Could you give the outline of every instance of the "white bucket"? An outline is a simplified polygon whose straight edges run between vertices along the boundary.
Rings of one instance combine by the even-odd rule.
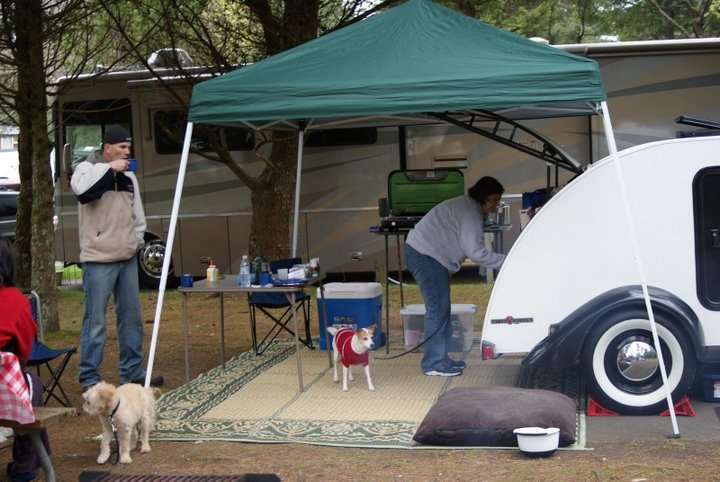
[[[519,448],[526,455],[533,457],[546,457],[552,455],[557,449],[559,445],[559,435],[560,429],[553,427],[548,428],[534,427],[522,427],[512,431],[516,434]]]

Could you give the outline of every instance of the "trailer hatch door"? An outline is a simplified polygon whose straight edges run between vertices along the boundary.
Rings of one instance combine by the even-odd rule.
[[[701,169],[695,177],[693,184],[695,227],[696,263],[696,274],[699,300],[707,309],[720,311],[720,165]]]

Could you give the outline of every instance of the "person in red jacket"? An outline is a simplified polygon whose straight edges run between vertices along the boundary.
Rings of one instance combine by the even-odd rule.
[[[15,251],[7,239],[0,239],[0,351],[11,352],[19,358],[30,393],[33,406],[43,406],[43,389],[42,382],[36,374],[24,371],[24,366],[29,357],[37,328],[36,324],[32,316],[28,299],[20,290],[15,287]],[[26,482],[36,479],[35,469],[39,466],[39,461],[29,435],[20,436],[16,434],[13,443],[13,461],[7,465],[7,474],[11,482]],[[44,429],[41,435],[47,452],[51,453],[46,433]]]

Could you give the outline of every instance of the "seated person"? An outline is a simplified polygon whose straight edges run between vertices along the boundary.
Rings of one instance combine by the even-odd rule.
[[[15,254],[12,246],[7,239],[0,239],[0,351],[13,352],[19,359],[24,372],[24,377],[29,389],[33,406],[43,406],[43,389],[42,382],[36,374],[25,371],[24,366],[29,357],[32,344],[37,328],[31,314],[29,302],[25,295],[14,286],[15,278]],[[24,482],[36,479],[35,469],[39,466],[39,460],[29,435],[20,436],[16,434],[13,441],[13,461],[7,465],[7,474],[11,482]],[[43,429],[41,436],[47,452],[51,453],[46,431]]]

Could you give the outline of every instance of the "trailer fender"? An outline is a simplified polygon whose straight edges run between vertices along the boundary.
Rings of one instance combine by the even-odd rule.
[[[642,288],[638,284],[616,288],[601,294],[584,304],[558,323],[551,325],[548,336],[539,342],[524,358],[522,362],[523,366],[566,368],[576,365],[580,362],[588,334],[596,325],[609,318],[624,312],[647,315]],[[702,332],[699,328],[699,319],[690,307],[676,295],[657,287],[647,287],[655,318],[661,316],[675,324],[686,334],[691,341],[695,358],[699,361],[704,343]]]

